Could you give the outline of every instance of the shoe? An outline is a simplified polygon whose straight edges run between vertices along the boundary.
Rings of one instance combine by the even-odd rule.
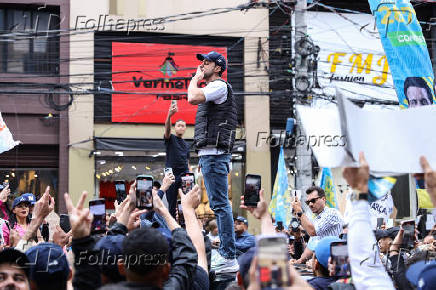
[[[216,274],[225,273],[233,273],[238,271],[239,269],[239,265],[236,259],[236,258],[231,259],[227,259],[222,256],[217,252],[212,258],[211,265],[211,270],[214,270]]]

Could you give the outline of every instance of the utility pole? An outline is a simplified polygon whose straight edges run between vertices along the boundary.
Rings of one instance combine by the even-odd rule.
[[[293,97],[294,99],[293,104],[301,104],[303,100],[308,100],[308,93],[311,87],[310,80],[308,74],[308,58],[311,53],[310,45],[308,41],[307,34],[306,12],[307,10],[307,0],[297,0],[295,8],[295,48],[294,52],[295,62],[295,81]],[[304,144],[301,144],[297,141],[305,135],[302,127],[301,120],[296,112],[295,114],[297,126],[296,127],[296,139],[297,137],[295,164],[296,168],[295,179],[295,189],[300,190],[304,193],[306,189],[312,185],[312,154],[306,137]],[[303,194],[303,198],[305,199],[305,194]]]

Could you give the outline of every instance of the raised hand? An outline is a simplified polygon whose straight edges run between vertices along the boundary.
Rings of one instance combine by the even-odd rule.
[[[34,208],[33,213],[33,217],[40,223],[42,223],[45,218],[49,215],[51,211],[53,211],[55,204],[54,198],[49,194],[50,188],[51,187],[47,186],[45,191],[41,198],[36,202]]]
[[[69,239],[71,235],[71,231],[70,231],[67,233],[66,233],[61,229],[59,225],[56,225],[55,232],[54,230],[53,237],[53,243],[57,244],[62,247],[63,247],[69,243]]]
[[[297,198],[299,197],[295,197],[295,199],[292,203],[292,207],[294,211],[294,215],[296,213],[303,212],[301,204],[301,201]]]
[[[183,210],[184,209],[196,209],[200,203],[200,189],[198,185],[195,185],[192,190],[191,190],[186,194],[185,195],[181,189],[179,189],[179,194],[181,198],[181,202]]]
[[[175,175],[174,177],[173,173],[166,173],[162,182],[162,185],[160,189],[165,192],[169,189],[169,188],[175,181]]]
[[[65,193],[64,196],[69,217],[71,226],[72,238],[76,239],[84,237],[89,236],[91,231],[91,225],[93,217],[88,208],[84,208],[83,206],[88,193],[85,191],[83,191],[81,196],[75,208],[73,205],[71,199],[68,193]]]
[[[152,189],[153,203],[153,207],[154,209],[158,214],[163,216],[166,211],[168,211],[168,210],[165,206],[161,199],[157,193],[157,190]]]
[[[194,79],[195,77],[198,81],[203,79],[204,77],[204,72],[201,67],[201,66],[200,64],[197,68],[196,75],[195,73]]]
[[[356,168],[352,168],[350,167],[344,168],[343,172],[343,176],[346,180],[349,185],[354,189],[359,191],[360,192],[368,192],[369,169],[369,166],[364,156],[364,152],[360,152],[359,155],[359,159],[360,167]]]
[[[9,184],[5,186],[0,193],[0,201],[5,202],[7,201],[8,197],[10,194]]]
[[[169,110],[169,116],[173,116],[174,114],[178,112],[178,110],[177,103],[171,103]]]
[[[266,214],[268,213],[267,211],[268,205],[264,197],[264,189],[261,189],[259,193],[259,197],[260,201],[258,203],[256,208],[250,207],[245,206],[244,201],[244,197],[245,196],[241,195],[241,204],[239,208],[248,210],[255,218],[260,219]]]
[[[147,212],[147,210],[141,210],[135,209],[128,217],[128,222],[129,223],[125,224],[129,231],[131,231],[139,227],[140,225],[140,215],[141,215]]]
[[[136,207],[136,179],[133,184],[132,183],[129,190],[129,194],[128,196],[130,197],[129,202],[129,207],[132,212]]]
[[[432,190],[436,190],[436,171],[433,171],[433,170],[427,160],[424,156],[421,156],[420,159],[420,163],[422,168],[424,172],[424,176],[426,188]]]

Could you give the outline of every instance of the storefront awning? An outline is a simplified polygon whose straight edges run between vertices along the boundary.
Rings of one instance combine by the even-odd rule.
[[[110,151],[160,151],[165,150],[165,147],[163,139],[148,139],[126,138],[94,138],[95,150]],[[233,152],[241,153],[245,152],[245,140],[237,140],[234,145]],[[186,142],[191,146],[193,139],[185,139]],[[194,151],[192,147],[190,151]]]

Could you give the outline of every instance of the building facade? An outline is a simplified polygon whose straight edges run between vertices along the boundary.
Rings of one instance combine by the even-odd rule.
[[[245,1],[203,2],[200,9],[195,1],[162,2],[150,1],[101,1],[94,3],[80,0],[71,2],[70,28],[78,31],[71,36],[70,73],[70,83],[79,84],[84,93],[75,99],[70,109],[69,186],[72,196],[76,201],[82,189],[91,192],[89,198],[104,197],[110,202],[115,198],[114,180],[132,181],[138,174],[150,174],[157,180],[162,179],[165,159],[165,149],[163,141],[164,122],[171,100],[180,98],[178,102],[180,112],[176,114],[173,121],[179,118],[187,120],[188,126],[185,138],[192,141],[196,107],[188,104],[184,98],[189,80],[199,63],[195,58],[195,53],[205,53],[213,49],[221,52],[228,57],[229,68],[224,76],[233,86],[238,105],[238,121],[237,140],[232,156],[232,171],[229,177],[232,203],[234,214],[243,214],[239,208],[245,173],[261,174],[262,184],[270,197],[271,180],[270,175],[270,155],[269,146],[265,144],[256,144],[258,132],[269,134],[269,89],[266,63],[268,59],[268,9],[236,9],[212,15],[205,15],[226,10],[221,7],[236,7]],[[190,170],[197,173],[198,156],[191,151]],[[204,15],[188,15],[195,10],[201,10]],[[258,229],[253,221],[253,232]]]
[[[15,140],[20,140],[22,144],[7,152],[0,154],[0,180],[9,182],[13,196],[27,192],[31,192],[38,196],[45,191],[46,186],[50,186],[52,194],[55,198],[58,210],[64,211],[63,195],[68,189],[68,109],[62,104],[68,104],[70,97],[67,90],[63,84],[68,83],[69,65],[69,36],[60,32],[69,30],[69,0],[49,0],[45,2],[28,0],[26,1],[16,0],[14,1],[0,1],[0,110],[5,121],[12,133]]]

